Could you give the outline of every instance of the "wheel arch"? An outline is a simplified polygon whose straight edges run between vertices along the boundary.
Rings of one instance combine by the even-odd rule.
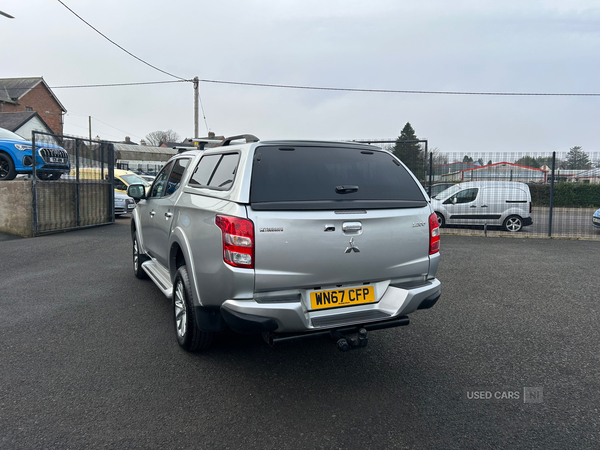
[[[202,305],[198,290],[197,283],[195,265],[190,248],[190,244],[186,234],[184,232],[180,227],[176,227],[171,234],[171,241],[169,249],[168,264],[169,271],[172,282],[174,282],[177,271],[182,265],[186,265],[192,292],[194,304],[198,305]]]
[[[14,155],[10,152],[0,148],[0,154],[1,156],[5,156],[8,158],[9,162],[9,171],[10,173],[10,165],[12,162],[12,168],[13,174],[11,177],[9,173],[9,177],[4,179],[4,180],[9,181],[15,178],[18,173],[20,173],[20,163],[19,161],[15,159]]]

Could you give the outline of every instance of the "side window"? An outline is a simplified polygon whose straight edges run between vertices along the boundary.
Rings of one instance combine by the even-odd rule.
[[[238,163],[240,157],[238,153],[229,153],[231,154],[208,155],[203,157],[200,161],[189,183],[193,187],[207,187],[215,189],[226,190],[230,189],[234,181]]]
[[[462,190],[456,194],[456,203],[459,204],[464,203],[468,203],[473,201],[477,198],[478,188],[470,188],[472,189],[468,189]]]
[[[114,188],[118,190],[127,190],[127,185],[121,180],[117,178],[114,178]]]
[[[239,159],[239,154],[228,154],[223,156],[214,173],[209,183],[209,186],[224,189],[229,189],[233,183]]]
[[[182,158],[174,161],[174,165],[168,180],[166,189],[165,196],[169,196],[176,192],[179,187],[184,173],[186,168],[189,163],[190,159],[188,158]]]
[[[163,168],[157,176],[151,188],[150,195],[149,193],[148,198],[152,198],[161,197],[163,193],[164,188],[166,181],[167,175],[173,165],[173,161]]]
[[[190,180],[189,184],[193,186],[200,187],[206,187],[219,161],[220,161],[221,155],[208,155],[202,157],[195,171]]]

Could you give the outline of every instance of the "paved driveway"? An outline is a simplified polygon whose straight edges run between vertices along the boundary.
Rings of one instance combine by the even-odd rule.
[[[413,314],[411,326],[371,333],[368,348],[341,354],[330,341],[309,341],[270,348],[258,337],[221,336],[213,350],[202,354],[187,354],[176,345],[168,302],[151,282],[134,279],[130,265],[130,241],[125,220],[114,225],[36,238],[0,241],[0,449],[120,448],[327,448],[532,448],[555,449],[600,447],[599,275],[599,242],[442,236],[442,299],[433,309]]]

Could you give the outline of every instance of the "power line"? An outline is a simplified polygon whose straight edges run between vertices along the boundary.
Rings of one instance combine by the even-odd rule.
[[[255,83],[231,81],[200,79],[201,82],[234,85],[262,87],[309,90],[335,91],[354,92],[387,93],[414,94],[456,95],[487,96],[600,96],[600,93],[526,93],[504,92],[478,92],[456,91],[436,91],[414,90],[369,89],[328,87],[290,85],[284,85],[261,83]]]
[[[183,79],[182,80],[172,81],[164,81],[146,82],[124,83],[101,84],[79,85],[51,86],[50,89],[82,88],[110,87],[133,86],[146,85],[167,84],[187,82],[192,81]],[[20,88],[14,88],[11,90],[22,89]]]
[[[60,0],[57,1],[60,3],[73,14],[83,22],[107,40],[120,49],[134,58],[143,63],[156,70],[172,77],[180,80],[187,81],[185,79],[165,71],[149,63],[133,54],[109,38],[89,23],[76,13],[64,3]]]
[[[485,92],[463,91],[444,91],[410,90],[374,89],[352,88],[328,87],[272,84],[203,79],[199,79],[200,82],[219,84],[290,89],[331,91],[354,92],[379,93],[414,94],[449,95],[492,96],[560,96],[599,97],[600,93],[527,93],[505,92]],[[114,87],[167,84],[189,82],[194,82],[190,79],[181,79],[173,81],[159,81],[127,83],[120,83],[77,85],[51,86],[50,89],[87,88]],[[8,91],[14,91],[23,89],[15,87],[16,88],[4,88]],[[44,86],[37,86],[31,89],[42,89]]]
[[[123,133],[125,133],[125,135],[132,136],[142,139],[140,136],[118,128],[114,126],[102,121],[96,117],[94,116],[81,114],[73,111],[72,111],[67,114],[67,116],[72,115],[74,115],[82,117],[90,117],[96,121],[110,127]]]

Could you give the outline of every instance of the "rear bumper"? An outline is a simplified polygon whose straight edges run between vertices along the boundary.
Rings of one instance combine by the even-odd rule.
[[[332,309],[311,311],[307,309],[305,302],[300,299],[294,302],[272,303],[259,303],[252,299],[248,300],[227,300],[221,307],[221,314],[229,326],[235,331],[243,333],[254,333],[267,332],[286,333],[309,332],[372,323],[385,322],[411,313],[419,309],[431,308],[438,300],[441,294],[441,285],[438,279],[433,279],[419,285],[405,286],[400,285],[394,286],[388,284],[383,295],[377,303]]]
[[[526,217],[528,218],[523,218],[523,226],[528,226],[533,224],[533,221],[531,217]]]

